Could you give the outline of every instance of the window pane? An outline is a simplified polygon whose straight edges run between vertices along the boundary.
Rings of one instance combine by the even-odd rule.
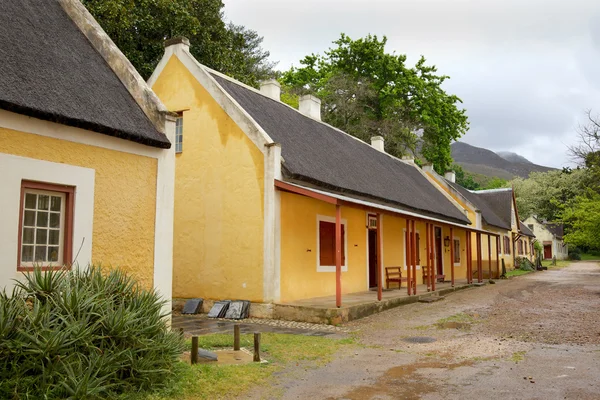
[[[48,247],[48,261],[53,262],[54,262],[58,261],[58,257],[59,247]]]
[[[38,209],[43,210],[48,210],[49,206],[49,196],[47,195],[39,195],[38,198]]]
[[[46,261],[46,246],[36,246],[35,249],[35,256],[34,261],[37,262]]]
[[[48,231],[45,229],[37,229],[36,236],[36,244],[47,244],[47,235]]]
[[[47,227],[48,225],[48,212],[38,212],[37,215],[37,222],[36,226],[39,227]]]
[[[49,235],[49,239],[48,244],[54,245],[58,245],[59,243],[60,231],[58,230],[50,230]]]
[[[33,244],[34,242],[34,228],[24,228],[23,231],[23,238],[22,240],[23,244]]]
[[[35,226],[35,211],[25,211],[24,214],[24,225],[27,226]]]
[[[61,209],[61,197],[53,196],[51,198],[51,202],[50,209],[53,211],[60,211]]]
[[[25,208],[31,209],[35,209],[36,207],[37,197],[35,194],[27,193],[25,195]]]
[[[33,246],[23,246],[22,249],[21,261],[24,262],[32,262],[33,260]]]
[[[50,222],[49,226],[52,228],[59,228],[60,226],[60,213],[50,213]]]

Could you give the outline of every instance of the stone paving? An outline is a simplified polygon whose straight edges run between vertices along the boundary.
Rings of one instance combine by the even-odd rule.
[[[214,319],[209,319],[205,314],[195,315],[176,315],[172,316],[172,329],[175,330],[183,329],[186,335],[203,335],[215,333],[232,333],[234,324],[240,324],[241,333],[267,332],[272,333],[292,334],[310,336],[344,336],[348,331],[342,327],[281,320],[263,319],[250,318],[242,320]]]

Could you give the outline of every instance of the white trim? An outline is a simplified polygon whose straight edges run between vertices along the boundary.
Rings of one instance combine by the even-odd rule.
[[[280,298],[280,261],[281,213],[280,209],[281,205],[281,199],[279,191],[274,189],[275,179],[281,178],[281,148],[279,144],[275,144],[266,147],[266,151],[264,158],[264,211],[263,248],[264,259],[263,262],[263,301],[268,302],[277,302]]]
[[[51,138],[88,145],[133,154],[154,158],[159,158],[163,152],[169,151],[166,149],[156,148],[130,141],[83,129],[60,124],[53,122],[42,120],[3,110],[0,110],[0,128],[4,128],[22,132],[30,133]]]
[[[336,272],[336,266],[320,266],[320,226],[319,222],[323,221],[325,222],[336,223],[336,218],[334,217],[326,216],[317,214],[316,225],[316,266],[317,272]],[[342,267],[342,272],[348,272],[348,248],[347,244],[348,240],[347,219],[341,219],[341,223],[344,227],[344,258],[346,262]]]
[[[73,234],[72,238],[74,262],[73,268],[87,268],[92,261],[92,243],[94,208],[95,170],[81,167],[0,153],[0,164],[2,172],[0,176],[0,185],[2,192],[0,199],[0,220],[2,224],[0,231],[0,288],[9,287],[13,284],[13,279],[17,279],[22,276],[17,270],[17,253],[18,249],[20,196],[22,180],[29,180],[75,187],[73,218]]]
[[[404,251],[403,256],[404,270],[407,270],[406,257],[406,228],[403,228],[403,247]],[[422,268],[421,267],[420,263],[416,265],[416,270],[420,270]],[[415,234],[416,233],[420,234],[420,230],[415,230]],[[418,247],[417,250],[420,256],[420,251]],[[420,257],[419,256],[419,261],[420,259]],[[421,240],[421,238],[418,239]]]
[[[453,239],[452,246],[454,246],[454,241],[457,240],[459,241],[459,260],[461,260],[457,263],[453,261],[455,260],[451,260],[451,264],[452,263],[454,267],[460,267],[462,262],[462,257],[460,257],[461,243],[460,237],[458,236],[453,236]]]
[[[172,301],[173,259],[174,190],[175,176],[175,145],[169,149],[161,151],[157,161],[156,198],[154,246],[153,286],[162,297],[165,302],[162,309],[163,314],[170,314]],[[165,129],[168,140],[174,143],[175,133],[176,117],[168,115],[165,122]]]

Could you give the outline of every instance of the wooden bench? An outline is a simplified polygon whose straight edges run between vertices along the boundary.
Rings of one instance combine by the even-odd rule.
[[[429,276],[430,270],[429,266],[425,265],[423,265],[422,267],[421,265],[423,277],[423,283],[425,284],[427,283],[427,279]],[[444,282],[445,280],[445,275],[439,274],[435,274],[434,279],[438,282]]]
[[[391,281],[392,282],[398,283],[399,287],[399,289],[401,288],[401,284],[403,281],[406,282],[408,278],[403,278],[402,275],[402,268],[400,267],[385,267],[386,281],[386,288],[389,289],[389,285]]]

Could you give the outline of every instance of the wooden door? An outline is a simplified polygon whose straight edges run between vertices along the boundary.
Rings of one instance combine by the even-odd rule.
[[[377,286],[377,231],[376,229],[368,229],[368,254],[369,276],[369,288],[376,288]]]
[[[443,255],[442,250],[442,229],[439,227],[435,227],[435,256],[437,275],[443,275],[443,266],[442,259]]]
[[[544,245],[544,259],[552,259],[552,245]]]

